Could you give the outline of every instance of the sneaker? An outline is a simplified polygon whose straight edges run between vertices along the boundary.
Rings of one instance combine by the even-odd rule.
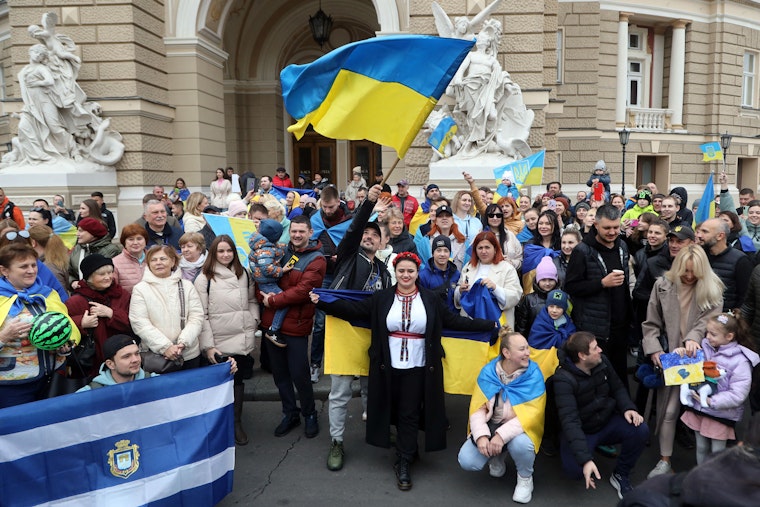
[[[533,482],[532,476],[524,478],[517,474],[517,480],[515,489],[512,498],[514,502],[519,503],[528,503],[532,500]]]
[[[362,414],[362,421],[365,422],[367,421],[367,413],[365,410]]]
[[[498,455],[496,456],[492,456],[488,461],[489,469],[489,473],[491,477],[499,478],[504,476],[506,472],[506,464],[503,455]]]
[[[647,476],[648,479],[655,477],[659,475],[667,474],[672,472],[672,468],[670,463],[662,460],[659,460],[655,467],[651,470]]]
[[[268,332],[264,335],[271,343],[280,348],[284,348],[287,347],[287,343],[275,333],[269,332]]]
[[[412,488],[412,484],[411,471],[410,472],[411,465],[409,461],[403,458],[399,458],[397,462],[394,465],[394,469],[397,481],[397,487],[402,491],[407,491]]]
[[[305,417],[305,434],[306,438],[313,438],[317,436],[319,432],[318,418],[317,417],[318,415],[316,411],[310,415]]]
[[[295,416],[285,415],[280,424],[275,428],[274,435],[277,437],[281,437],[287,434],[294,428],[301,425],[300,416],[296,415]]]
[[[314,384],[318,383],[320,376],[320,368],[319,364],[311,364],[310,369],[310,379],[313,384]]]
[[[259,329],[257,329],[254,334],[255,338],[262,338],[263,334],[261,330]]]
[[[328,456],[327,461],[327,466],[328,470],[335,471],[341,470],[343,466],[344,460],[344,453],[343,442],[335,440],[332,440],[332,442]]]
[[[610,483],[617,491],[619,499],[623,499],[624,494],[632,490],[633,488],[628,477],[615,472],[610,477]]]

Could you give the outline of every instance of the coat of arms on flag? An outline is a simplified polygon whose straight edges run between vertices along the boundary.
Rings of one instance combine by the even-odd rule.
[[[139,469],[139,446],[135,444],[130,445],[130,440],[121,440],[116,442],[115,449],[108,451],[108,462],[111,474],[117,477],[126,478]]]

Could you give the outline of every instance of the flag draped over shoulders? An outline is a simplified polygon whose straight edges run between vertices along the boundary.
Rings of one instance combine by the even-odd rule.
[[[327,137],[339,139],[365,139],[394,148],[402,158],[427,117],[473,45],[473,41],[418,35],[397,35],[371,38],[342,46],[311,63],[303,65],[291,65],[282,70],[280,76],[285,107],[296,123],[288,128],[300,140],[310,123],[314,130]]]
[[[566,322],[558,328],[556,328],[553,320],[549,315],[545,306],[538,314],[529,332],[528,341],[530,348],[530,358],[540,367],[544,380],[553,375],[559,363],[557,351],[567,340],[571,334],[575,332],[576,328],[570,319],[569,315],[565,314]]]
[[[512,407],[525,432],[533,443],[535,452],[539,451],[544,428],[544,414],[546,402],[546,395],[544,379],[536,362],[530,361],[527,370],[513,381],[506,385],[501,382],[496,372],[496,363],[500,360],[501,355],[491,361],[480,370],[472,396],[469,409],[470,416],[495,396],[500,395],[504,401],[509,400]]]

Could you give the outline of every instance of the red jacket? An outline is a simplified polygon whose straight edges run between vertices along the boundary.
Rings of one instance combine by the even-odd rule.
[[[285,335],[294,336],[308,336],[312,331],[315,305],[310,302],[309,293],[312,289],[321,287],[326,270],[326,261],[324,255],[318,255],[307,265],[300,270],[298,264],[290,271],[283,275],[278,284],[284,291],[270,298],[270,307],[264,307],[261,325],[267,328],[271,325],[275,310],[285,307],[289,308],[280,331]],[[294,252],[290,243],[283,258],[287,262],[294,253],[299,256],[309,252],[321,250],[321,242],[312,240],[304,250]]]
[[[0,211],[3,214],[2,219],[8,218],[13,220],[18,225],[21,230],[25,229],[25,222],[23,212],[20,207],[10,202],[6,195],[2,202],[0,202]],[[9,203],[14,205],[12,211],[9,216],[5,216],[5,208]]]
[[[415,198],[408,194],[404,202],[404,206],[402,210],[404,218],[404,222],[408,230],[411,221],[419,207],[419,203]],[[396,207],[401,208],[401,200],[396,193],[392,198],[393,205]]]
[[[93,369],[89,374],[96,375],[100,366],[104,360],[102,350],[103,344],[108,337],[118,334],[132,334],[129,317],[130,294],[124,290],[115,282],[106,290],[102,292],[93,290],[82,279],[79,286],[65,303],[70,316],[83,335],[90,331],[94,333],[96,353]],[[110,319],[99,317],[97,328],[83,329],[81,323],[84,312],[90,308],[89,301],[97,302],[113,309],[113,315]]]
[[[276,175],[272,178],[272,181],[273,185],[283,187],[293,188],[293,184],[292,181],[288,175],[286,174],[284,178],[281,178]]]

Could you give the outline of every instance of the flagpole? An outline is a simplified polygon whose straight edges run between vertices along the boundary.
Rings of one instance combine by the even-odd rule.
[[[392,165],[380,184],[381,186],[386,184],[387,181],[390,176],[400,161],[401,159],[398,157]]]

